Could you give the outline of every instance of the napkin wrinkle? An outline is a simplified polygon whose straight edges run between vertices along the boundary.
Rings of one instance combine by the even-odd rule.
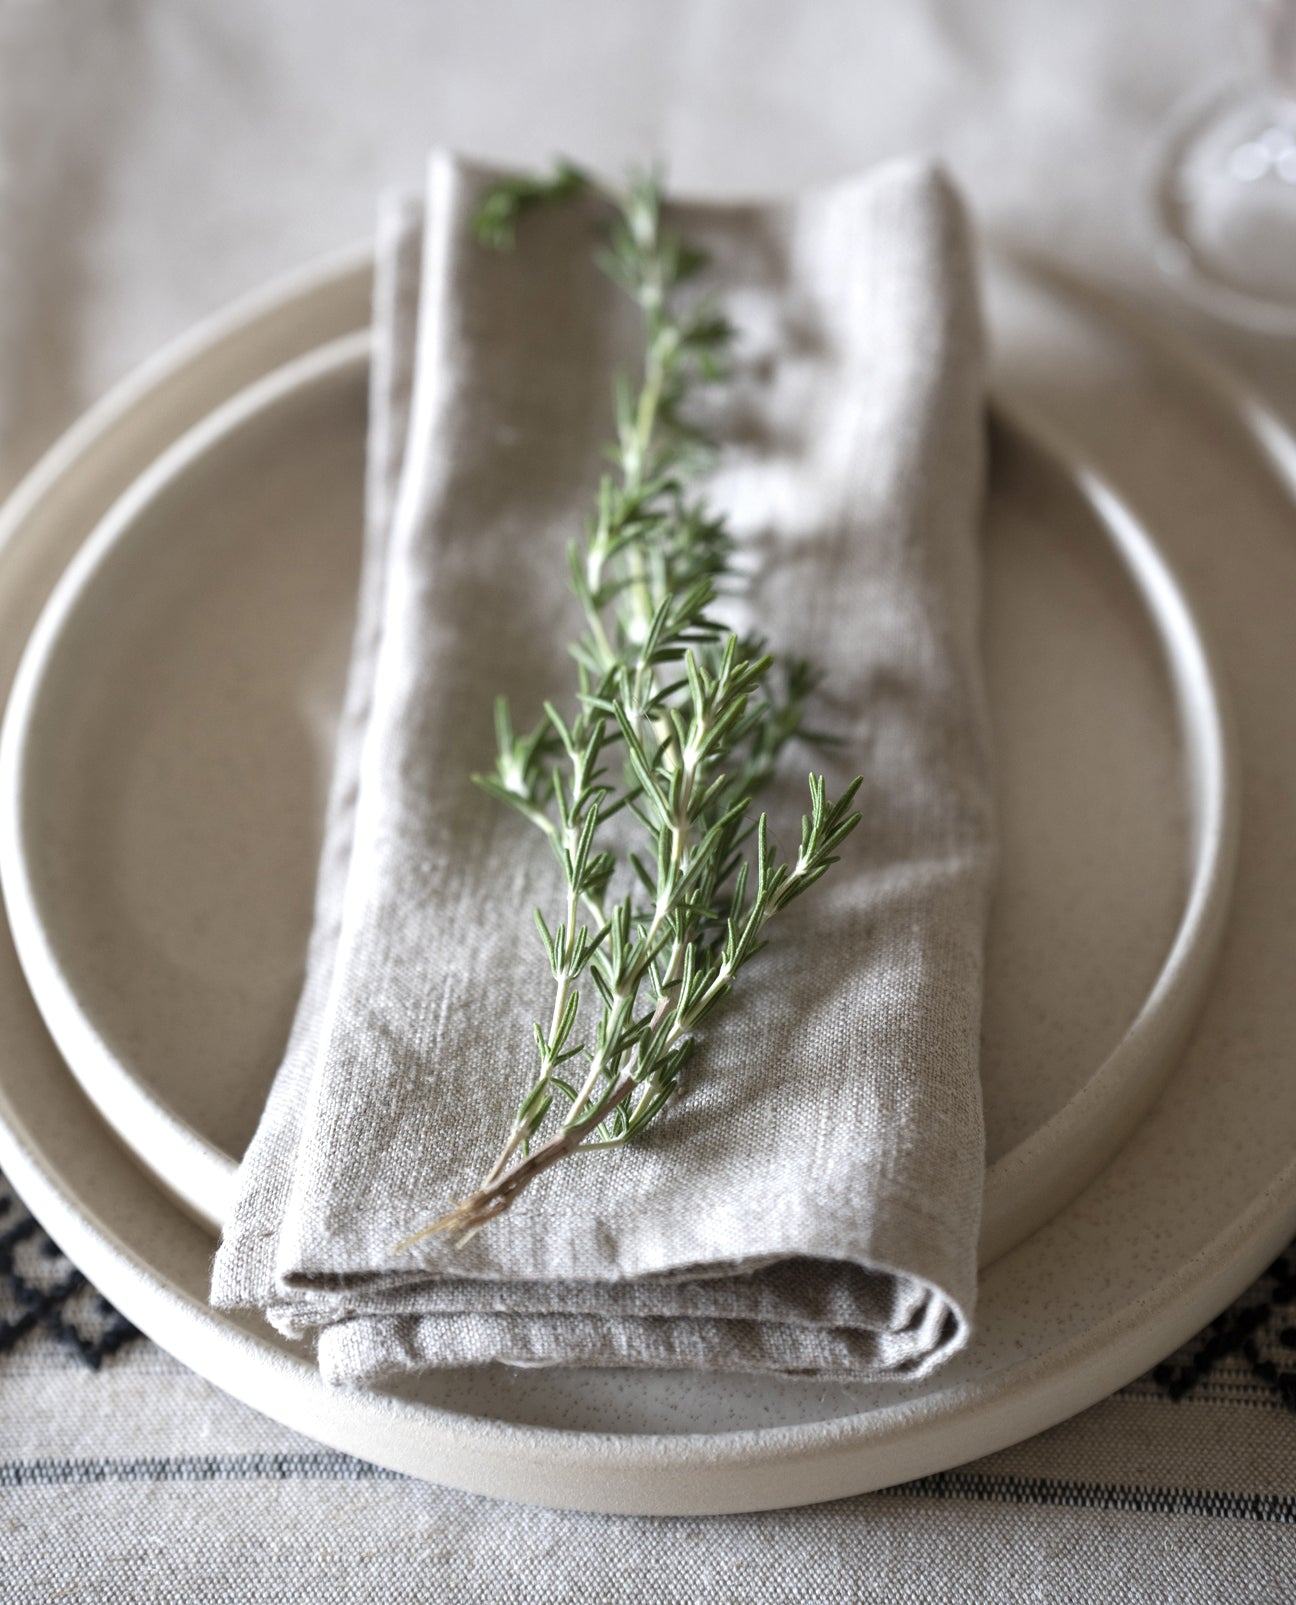
[[[866,1375],[916,1381],[930,1368],[926,1356],[953,1343],[957,1319],[943,1299],[931,1299],[912,1333],[867,1335],[859,1328],[805,1330],[792,1323],[763,1323],[742,1319],[727,1321],[565,1315],[555,1332],[541,1319],[524,1324],[514,1315],[409,1315],[376,1323],[370,1318],[346,1319],[322,1331],[318,1351],[322,1375],[333,1383],[380,1385],[427,1366],[427,1354],[434,1353],[445,1367],[479,1365],[484,1351],[501,1364],[539,1369],[556,1365],[616,1366],[628,1369],[703,1369],[813,1377],[817,1382],[853,1382]]]
[[[859,1325],[864,1310],[874,1330],[901,1333],[912,1330],[940,1291],[910,1278],[885,1273],[881,1268],[868,1278],[843,1276],[841,1266],[830,1262],[784,1259],[745,1286],[734,1286],[725,1278],[703,1278],[696,1282],[643,1280],[615,1283],[511,1282],[446,1279],[383,1289],[380,1296],[365,1294],[363,1304],[346,1291],[326,1302],[318,1298],[307,1311],[292,1305],[274,1306],[273,1317],[280,1330],[299,1336],[319,1326],[363,1315],[441,1315],[525,1313],[549,1317],[567,1314],[643,1317],[690,1316],[779,1321],[790,1326],[810,1328],[846,1328]]]

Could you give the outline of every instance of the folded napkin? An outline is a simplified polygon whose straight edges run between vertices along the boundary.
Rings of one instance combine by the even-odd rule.
[[[612,374],[639,364],[637,312],[591,263],[599,209],[585,199],[527,216],[512,254],[486,251],[470,227],[490,173],[437,155],[423,200],[389,207],[379,241],[365,570],[301,1003],[215,1262],[214,1303],[260,1306],[283,1332],[317,1335],[322,1372],[336,1382],[375,1382],[417,1368],[490,1362],[719,1368],[857,1378],[922,1375],[965,1343],[973,1310],[983,1155],[977,1045],[992,829],[977,633],[977,526],[983,455],[983,365],[973,267],[962,209],[948,182],[927,164],[899,163],[782,205],[677,208],[678,226],[711,254],[710,278],[738,332],[734,370],[708,421],[725,449],[709,495],[730,516],[751,581],[737,609],[782,651],[810,655],[827,673],[813,721],[841,738],[831,752],[796,752],[770,803],[778,837],[794,846],[808,768],[826,769],[831,796],[860,771],[862,821],[833,872],[771,927],[771,943],[708,1024],[683,1097],[635,1145],[562,1161],[462,1248],[441,1234],[400,1255],[392,1246],[480,1184],[532,1071],[531,1022],[546,1012],[549,977],[530,919],[562,894],[557,870],[539,834],[468,781],[493,762],[492,698],[504,691],[528,725],[546,696],[570,706],[573,675],[565,645],[581,628],[566,586],[565,544],[586,519],[610,431]]]

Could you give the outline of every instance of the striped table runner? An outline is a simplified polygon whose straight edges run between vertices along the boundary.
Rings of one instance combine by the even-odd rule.
[[[1069,1423],[983,1461],[884,1492],[816,1507],[744,1517],[665,1520],[574,1515],[508,1505],[411,1480],[312,1443],[226,1397],[134,1331],[60,1254],[8,1188],[0,1212],[0,1601],[288,1601],[415,1600],[539,1602],[847,1601],[1277,1601],[1291,1598],[1296,1571],[1296,1248],[1283,1257],[1222,1317],[1163,1365]]]

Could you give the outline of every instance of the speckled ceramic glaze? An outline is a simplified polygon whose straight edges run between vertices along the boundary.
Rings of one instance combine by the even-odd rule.
[[[1290,688],[1296,653],[1284,603],[1296,584],[1286,493],[1201,388],[1184,385],[1132,451],[1130,420],[1154,380],[1142,351],[1025,283],[996,286],[1003,389],[1032,412],[1056,416],[1127,489],[1189,583],[1237,698],[1240,749],[1248,780],[1235,899],[1213,984],[1194,1037],[1175,1063],[1169,1090],[1088,1189],[984,1273],[975,1344],[939,1377],[919,1388],[863,1388],[669,1374],[486,1371],[437,1375],[390,1394],[329,1392],[305,1354],[277,1341],[258,1321],[216,1317],[204,1303],[211,1237],[164,1197],[109,1134],[50,1044],[8,944],[0,952],[0,1161],[49,1230],[122,1309],[179,1357],[242,1398],[322,1440],[416,1474],[513,1498],[610,1510],[702,1512],[825,1499],[949,1466],[1040,1429],[1121,1384],[1223,1306],[1283,1242],[1296,1220],[1296,1090],[1287,1069],[1296,1007],[1283,965],[1296,899],[1296,855],[1283,801],[1296,791]],[[1184,700],[1191,680],[1166,674],[1167,612],[1150,628],[1148,579],[1131,580],[1130,553],[1095,535],[1093,512],[1032,449],[1009,437],[997,455],[986,627],[1010,843],[991,953],[987,1016],[987,1106],[992,1160],[1002,1160],[1081,1096],[1146,1004],[1197,896],[1188,872],[1212,838],[1199,732],[1203,704]],[[5,681],[57,574],[119,493],[192,422],[277,365],[362,322],[365,268],[358,261],[247,306],[195,337],[98,409],[18,493],[0,528],[0,638]],[[148,762],[118,766],[108,751],[80,784],[108,847],[100,892],[135,912],[122,933],[128,978],[152,949],[169,951],[175,967],[138,983],[154,999],[191,984],[185,953],[229,952],[229,935],[199,928],[188,951],[149,923],[179,918],[184,899],[111,869],[130,862],[130,800],[165,796],[167,754],[188,751],[161,711],[133,740]],[[279,663],[314,663],[319,702],[265,729],[294,729],[300,756],[277,773],[278,742],[236,758],[244,785],[288,786],[297,799],[315,796],[345,636],[340,522],[334,576],[319,575],[321,611],[280,614]],[[200,1061],[214,1118],[184,1121],[209,1148],[236,1153],[256,1112],[241,1076],[267,1076],[275,1045],[267,1026],[239,1068],[217,1052]],[[335,377],[306,387],[336,440],[336,479],[318,452],[308,461],[359,512],[354,444],[360,388],[338,353]],[[257,505],[219,452],[200,463],[250,561],[270,561],[250,533]],[[200,625],[179,630],[164,679],[182,686],[205,651]],[[152,1017],[122,1014],[134,1074],[145,1077]],[[287,955],[304,934],[305,900],[293,920],[261,930],[266,952]],[[171,576],[203,619],[209,586],[181,561]],[[1231,561],[1219,562],[1219,487],[1227,486]],[[1053,805],[1038,819],[1013,797],[1023,779]],[[277,454],[295,498],[308,475]],[[305,879],[312,843],[286,843]],[[1127,515],[1108,501],[1109,537]],[[96,794],[95,772],[126,789]]]

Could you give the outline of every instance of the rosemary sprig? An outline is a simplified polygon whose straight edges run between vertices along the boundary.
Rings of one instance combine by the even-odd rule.
[[[762,949],[769,920],[826,873],[860,816],[850,810],[859,778],[834,802],[822,776],[809,776],[810,806],[795,859],[781,859],[751,801],[794,736],[805,735],[803,707],[818,678],[802,660],[779,666],[760,639],[728,633],[710,611],[731,569],[733,539],[693,487],[709,460],[707,446],[686,416],[694,388],[722,377],[732,330],[710,300],[687,289],[706,259],[663,221],[659,182],[646,175],[609,199],[615,218],[599,264],[636,301],[642,318],[645,358],[637,392],[622,378],[615,385],[616,436],[585,536],[568,547],[569,585],[584,614],[585,631],[572,648],[579,678],[575,711],[566,717],[550,703],[535,728],[517,736],[506,700],[496,702],[496,769],[474,780],[545,833],[561,869],[566,891],[554,921],[535,910],[536,925],[555,988],[547,1025],[534,1027],[536,1063],[503,1147],[480,1189],[399,1247],[448,1228],[467,1237],[508,1207],[536,1176],[574,1151],[616,1148],[641,1134],[675,1093],[698,1026],[730,992],[738,972]],[[587,176],[565,163],[549,179],[509,178],[489,191],[475,219],[485,245],[508,248],[521,214],[591,187]],[[625,813],[639,845],[620,848],[612,817]],[[610,889],[624,879],[631,888],[613,898]]]

